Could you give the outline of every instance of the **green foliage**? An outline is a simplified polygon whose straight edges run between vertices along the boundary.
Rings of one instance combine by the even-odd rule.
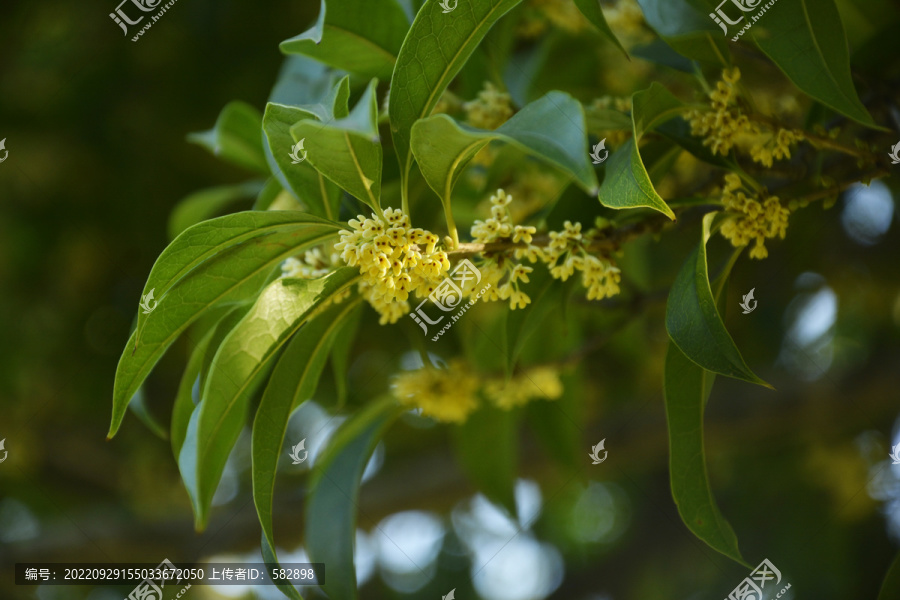
[[[468,360],[449,394],[434,364],[418,372],[438,374],[422,395],[437,403],[463,396],[478,406],[451,430],[458,463],[481,492],[514,516],[520,425],[526,420],[552,458],[574,473],[585,463],[579,421],[598,414],[591,371],[610,366],[589,356],[641,310],[654,319],[647,289],[670,286],[664,321],[670,338],[663,368],[672,496],[686,527],[713,549],[745,566],[734,530],[718,509],[706,465],[703,416],[716,374],[770,387],[749,368],[723,320],[723,290],[743,247],[736,248],[720,278],[711,284],[707,243],[720,229],[737,235],[745,207],[753,218],[807,193],[818,200],[835,187],[822,181],[785,184],[782,172],[764,173],[758,155],[793,129],[756,109],[748,97],[716,99],[714,95],[739,94],[739,71],[721,68],[765,62],[765,77],[808,94],[803,143],[840,155],[832,162],[850,183],[881,174],[884,159],[818,131],[830,116],[808,107],[820,103],[865,126],[875,125],[853,86],[844,26],[832,0],[782,0],[751,32],[738,53],[707,14],[713,0],[638,0],[648,29],[614,32],[597,0],[574,0],[606,58],[648,60],[652,76],[622,83],[631,97],[610,101],[610,82],[576,82],[550,59],[570,47],[560,34],[518,38],[533,7],[518,0],[463,0],[448,13],[435,1],[323,0],[314,27],[280,45],[288,57],[263,113],[239,101],[226,105],[212,130],[189,137],[217,156],[268,178],[206,189],[185,198],[170,218],[172,241],[157,260],[143,288],[159,305],[141,313],[116,370],[110,436],[117,432],[128,408],[162,437],[166,434],[141,395],[144,382],[161,357],[183,335],[192,344],[176,393],[169,434],[199,530],[206,526],[223,469],[243,429],[252,421],[252,484],[265,562],[278,565],[272,506],[289,417],[322,388],[326,404],[349,415],[313,465],[305,511],[304,543],[313,560],[328,564],[326,593],[335,600],[357,599],[353,547],[362,474],[376,446],[400,413],[398,380],[406,374],[392,361],[395,400],[386,396],[389,378],[373,389],[350,388],[351,365],[360,339],[388,340],[439,365],[457,351]],[[491,274],[496,296],[480,304],[435,347],[408,320],[419,297],[390,298],[407,252],[434,249],[445,232],[450,236],[431,265],[470,258]],[[399,251],[379,257],[385,267],[360,267],[334,247],[342,229],[362,237],[362,227],[344,220],[367,207],[380,219],[399,200],[407,217],[412,200],[421,214],[409,226],[390,229],[396,237],[415,236]],[[751,147],[695,133],[700,116],[718,111],[719,121],[753,119],[755,127],[771,126],[771,136]],[[539,367],[566,381],[554,402],[494,398]],[[494,201],[489,225],[478,200],[493,191],[504,185],[525,206],[521,215]],[[659,349],[644,332],[612,350],[652,362]],[[789,171],[807,173],[814,163],[800,143],[788,146]],[[610,158],[599,168],[590,162],[590,138],[610,140]],[[723,173],[741,183],[744,204],[731,204],[720,186]],[[667,240],[699,225],[699,245],[690,253]],[[254,197],[254,210],[212,218],[238,201]],[[602,72],[602,61],[586,52],[577,73]],[[400,320],[415,334],[413,341],[379,328]],[[381,236],[353,258],[370,257],[391,245]],[[473,241],[461,240],[450,205],[472,230]],[[473,126],[477,109],[498,117],[496,125]],[[301,596],[288,581],[279,581],[279,590],[296,600]],[[329,364],[335,383],[318,385]],[[632,35],[654,38],[634,49]],[[302,162],[289,155],[304,140]],[[433,195],[444,204],[443,222]]]

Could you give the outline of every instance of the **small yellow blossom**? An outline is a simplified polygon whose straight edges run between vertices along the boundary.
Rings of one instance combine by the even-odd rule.
[[[325,276],[334,271],[340,263],[340,258],[336,252],[332,252],[327,258],[321,248],[317,247],[303,253],[302,258],[292,257],[285,260],[281,267],[282,271],[281,277],[287,279],[317,279]],[[351,295],[351,289],[346,289],[332,297],[319,308],[322,309],[334,303],[340,303]]]
[[[474,127],[491,130],[495,129],[508,120],[514,113],[509,95],[496,89],[494,85],[489,82],[485,82],[484,89],[478,95],[476,99],[463,104],[467,122]]]
[[[737,248],[755,242],[750,252],[750,258],[761,259],[768,257],[768,252],[764,245],[765,239],[777,237],[784,239],[786,232],[790,210],[782,205],[777,197],[771,196],[762,201],[753,197],[749,197],[741,190],[742,186],[740,178],[734,174],[728,174],[725,178],[726,182],[723,190],[722,201],[727,211],[737,214],[722,224],[721,234]]]
[[[392,391],[401,404],[422,409],[422,414],[443,422],[463,423],[478,406],[477,394],[478,380],[461,361],[452,361],[446,369],[426,367],[396,375],[392,384]]]
[[[384,212],[384,219],[373,214],[370,219],[361,215],[349,221],[351,229],[340,231],[340,241],[333,247],[348,266],[357,266],[364,277],[360,285],[361,293],[379,314],[381,324],[394,323],[409,312],[408,298],[413,292],[420,298],[425,297],[434,290],[450,267],[447,252],[437,248],[438,236],[430,232],[410,226],[409,217],[400,210],[388,208]]]
[[[558,370],[551,367],[538,367],[529,370],[520,375],[513,377],[508,381],[504,379],[496,379],[486,382],[484,386],[484,395],[497,406],[505,410],[509,410],[515,407],[523,405],[533,399],[540,398],[551,400],[559,399],[563,392],[563,386],[560,380]]]

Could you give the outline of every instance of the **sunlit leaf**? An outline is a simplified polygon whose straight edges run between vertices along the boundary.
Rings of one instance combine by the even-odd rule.
[[[214,307],[246,300],[254,296],[263,286],[283,260],[301,251],[320,244],[336,235],[339,226],[313,216],[294,212],[256,212],[250,211],[221,217],[193,226],[178,236],[163,252],[154,265],[144,289],[143,296],[154,290],[156,300],[152,312],[140,311],[136,329],[130,338],[119,361],[114,387],[112,415],[109,436],[113,436],[121,423],[128,402],[168,347],[195,321]]]
[[[250,396],[287,341],[327,303],[333,298],[356,283],[360,276],[357,269],[344,267],[323,278],[314,280],[276,280],[265,289],[248,313],[229,334],[216,352],[199,407],[200,415],[197,430],[197,525],[201,528],[206,524],[211,501],[220,479],[228,456],[244,424]]]
[[[411,129],[415,121],[429,116],[446,88],[463,66],[495,22],[504,14],[521,2],[521,0],[458,0],[458,6],[452,13],[444,14],[438,1],[427,2],[418,13],[401,48],[391,81],[389,111],[393,140],[400,164],[402,187],[405,191],[413,156],[410,149]]]
[[[380,213],[382,162],[382,149],[378,132],[378,112],[376,92],[377,80],[372,80],[360,99],[348,116],[325,124],[309,119],[303,120],[291,127],[290,133],[296,139],[306,139],[307,160],[319,173]]]
[[[409,25],[406,15],[396,0],[322,0],[318,20],[312,28],[297,36],[284,41],[280,45],[281,52],[303,54],[329,65],[368,78],[375,77],[386,79],[390,77],[399,51]]]

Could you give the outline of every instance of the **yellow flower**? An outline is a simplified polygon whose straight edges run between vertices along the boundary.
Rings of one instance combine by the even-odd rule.
[[[467,123],[475,127],[491,130],[495,129],[504,123],[513,115],[513,111],[510,96],[498,90],[489,82],[485,82],[484,87],[476,99],[462,104],[466,114]]]
[[[445,370],[432,367],[424,367],[414,371],[403,372],[396,375],[392,384],[392,391],[401,404],[422,409],[422,414],[443,422],[463,423],[478,406],[477,396],[478,380],[461,361],[452,361]]]
[[[496,379],[488,381],[484,387],[485,396],[498,407],[507,410],[523,405],[533,399],[540,398],[551,400],[559,399],[564,391],[557,369],[550,367],[536,367],[509,379]]]
[[[750,258],[761,259],[768,257],[768,252],[765,246],[765,239],[777,237],[784,239],[787,229],[790,210],[782,205],[777,197],[771,196],[761,202],[756,198],[751,198],[739,190],[741,185],[740,178],[734,174],[728,174],[726,178],[726,183],[723,190],[722,201],[726,209],[734,215],[723,224],[719,232],[736,247],[749,245],[751,241],[755,242],[750,252]]]

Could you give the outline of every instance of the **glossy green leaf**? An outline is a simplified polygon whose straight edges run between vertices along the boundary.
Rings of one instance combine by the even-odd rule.
[[[133,397],[129,404],[129,409],[153,434],[165,441],[168,437],[166,428],[162,425],[156,416],[151,412],[147,406],[145,397],[143,392],[143,388],[139,388]]]
[[[649,89],[634,94],[632,101],[632,116],[633,138],[624,144],[610,157],[607,168],[607,174],[599,193],[600,202],[605,206],[617,209],[645,207],[659,211],[674,220],[674,213],[656,191],[653,186],[639,150],[639,142],[644,133],[674,117],[684,109],[683,104],[661,85],[654,82]]]
[[[262,116],[256,108],[243,102],[233,101],[226,105],[222,110],[212,130],[190,134],[188,140],[206,148],[216,156],[250,170],[269,175],[269,169],[262,149],[261,136]]]
[[[283,569],[278,560],[273,547],[270,546],[263,532],[261,542],[261,554],[264,562],[269,569],[270,577],[273,573],[273,569]],[[276,587],[291,600],[303,600],[302,596],[289,579],[273,577],[273,581]]]
[[[670,477],[672,494],[682,520],[693,533],[715,550],[748,567],[739,551],[737,538],[731,526],[722,515],[713,497],[706,466],[706,455],[703,432],[703,417],[705,405],[716,375],[689,361],[675,344],[669,343],[665,366],[665,406],[669,433]]]
[[[427,2],[418,13],[403,43],[391,81],[389,108],[392,135],[401,170],[401,187],[405,198],[409,172],[413,157],[410,149],[411,129],[415,122],[430,115],[444,91],[463,66],[495,22],[504,14],[521,2],[521,0],[458,0],[457,8],[451,13],[444,14],[438,1]]]
[[[492,140],[500,140],[513,145],[558,167],[573,176],[589,195],[597,194],[598,182],[587,153],[587,142],[584,112],[579,102],[567,94],[560,92],[551,92],[527,106],[494,131],[481,130],[460,124],[448,116],[440,114],[419,121],[413,125],[411,137],[412,150],[423,176],[431,187],[445,203],[449,200],[453,186],[468,161],[483,147]]]
[[[284,41],[280,45],[281,51],[288,54],[303,54],[326,64],[367,78],[376,77],[387,79],[391,74],[409,25],[406,15],[396,0],[322,0],[318,20],[312,28],[297,36]]]
[[[769,385],[754,374],[746,364],[718,313],[709,280],[706,245],[710,235],[710,225],[716,213],[709,213],[703,218],[702,237],[697,249],[688,257],[674,282],[669,295],[666,312],[666,326],[671,340],[693,362],[707,370],[720,374],[769,387]]]
[[[479,490],[491,501],[505,508],[514,519],[517,515],[514,491],[516,477],[518,441],[518,430],[515,411],[506,411],[488,404],[471,415],[466,422],[454,428],[454,434],[456,453],[463,469]]]
[[[377,80],[373,79],[354,108],[347,117],[323,124],[310,119],[303,120],[291,127],[291,135],[296,139],[306,139],[307,162],[327,178],[378,212],[380,208],[382,165],[382,150],[378,131]]]
[[[262,190],[265,183],[259,179],[235,185],[212,187],[191,194],[178,203],[170,215],[168,225],[168,235],[171,240],[189,227],[215,216],[228,206],[240,200],[256,197]]]
[[[760,48],[800,89],[822,103],[864,125],[875,126],[874,121],[859,99],[851,76],[848,44],[841,18],[834,0],[792,0],[776,2],[749,31]],[[736,31],[743,22],[731,27]],[[746,13],[746,20],[756,13]]]
[[[322,589],[331,600],[357,600],[357,590],[353,554],[361,480],[368,461],[381,437],[401,412],[392,398],[369,403],[340,427],[317,462],[310,488],[311,492],[306,503],[305,520],[305,542],[311,561],[327,564],[327,580]]]
[[[628,57],[628,53],[624,47],[615,35],[608,24],[602,11],[599,0],[574,0],[575,4],[584,16],[606,37],[611,41]]]
[[[270,103],[266,107],[263,123],[267,144],[273,160],[277,164],[279,178],[312,214],[335,220],[340,199],[340,189],[324,177],[306,159],[295,165],[291,154],[296,143],[300,141],[292,136],[291,127],[302,119],[318,119],[313,107],[301,108]],[[300,151],[297,155],[302,156],[304,151]],[[304,146],[309,144],[304,140]]]
[[[154,265],[144,289],[143,297],[153,291],[152,313],[139,312],[136,330],[130,338],[119,361],[115,379],[112,415],[109,436],[113,436],[121,423],[128,402],[166,350],[189,325],[215,307],[248,299],[258,292],[283,260],[301,251],[320,244],[334,236],[339,229],[338,225],[306,214],[293,212],[251,212],[228,215],[193,226],[177,237],[163,252]]]
[[[192,351],[180,381],[172,411],[172,415],[170,427],[170,436],[173,453],[177,461],[186,436],[190,419],[195,407],[195,396],[198,403],[200,396],[199,392],[200,376],[203,360],[210,348],[210,342],[213,336],[215,328],[209,330],[197,344]]]
[[[284,438],[291,413],[314,393],[335,339],[348,317],[358,307],[360,299],[357,295],[354,300],[345,300],[328,308],[301,328],[288,345],[274,369],[254,419],[252,438],[252,472],[254,501],[263,532],[263,548],[268,550],[273,561],[277,562],[273,525],[273,499],[278,460],[284,449]]]
[[[199,407],[200,415],[197,430],[197,485],[196,522],[201,529],[206,524],[212,499],[222,474],[228,456],[244,424],[249,400],[261,377],[272,365],[276,356],[291,337],[336,295],[351,287],[361,278],[357,269],[345,267],[317,280],[276,280],[265,289],[247,314],[229,334],[216,352]]]
[[[350,363],[350,354],[359,328],[362,312],[361,307],[349,315],[342,324],[336,335],[331,354],[331,364],[334,377],[338,406],[343,406],[347,399],[348,391],[348,383],[347,379]]]

